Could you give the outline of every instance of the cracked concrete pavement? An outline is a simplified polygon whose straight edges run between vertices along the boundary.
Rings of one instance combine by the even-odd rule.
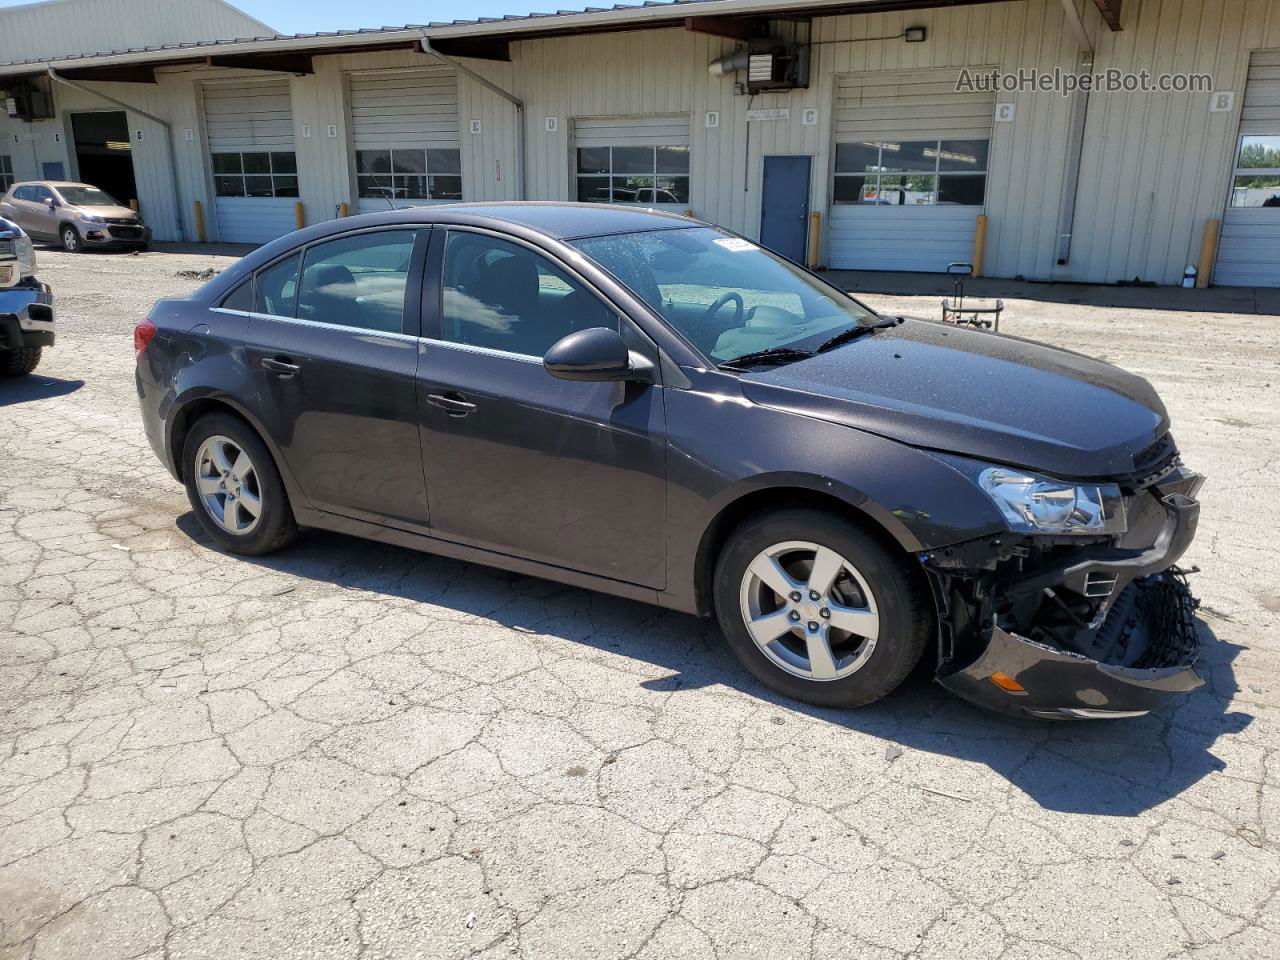
[[[202,537],[181,491],[150,453],[136,416],[130,331],[154,298],[195,287],[176,273],[231,262],[211,255],[76,256],[41,251],[42,272],[61,298],[61,338],[32,379],[0,385],[0,960],[508,958],[807,958],[1230,959],[1280,957],[1280,593],[1277,558],[1280,367],[1277,318],[1107,309],[1012,300],[1006,330],[1102,356],[1152,378],[1169,404],[1187,461],[1209,475],[1200,537],[1187,560],[1198,565],[1208,685],[1182,703],[1138,721],[1066,725],[1015,723],[974,711],[917,676],[887,701],[856,712],[817,710],[786,701],[755,684],[729,655],[713,625],[629,602],[385,546],[314,532],[280,555],[252,561],[219,553]],[[935,298],[868,298],[880,308],[933,315]]]

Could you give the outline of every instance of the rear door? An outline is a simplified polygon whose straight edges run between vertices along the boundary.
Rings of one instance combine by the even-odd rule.
[[[543,253],[516,240],[478,231],[451,230],[434,241],[428,279],[419,385],[424,467],[432,506],[432,533],[438,537],[660,590],[665,582],[665,413],[660,384],[572,382],[553,378],[542,365],[543,354],[555,341],[575,330],[600,326],[620,328],[633,347],[656,360],[656,348],[578,276]]]
[[[57,209],[51,209],[50,204],[55,199],[53,193],[48,187],[41,185],[33,187],[34,202],[26,204],[31,225],[29,230],[47,238],[54,238],[58,237],[59,221]]]
[[[361,231],[315,243],[260,270],[255,279],[255,308],[246,337],[247,355],[258,389],[257,415],[269,430],[310,502],[321,510],[372,522],[381,522],[410,529],[425,526],[428,520],[415,395],[421,279],[429,229],[400,228]]]

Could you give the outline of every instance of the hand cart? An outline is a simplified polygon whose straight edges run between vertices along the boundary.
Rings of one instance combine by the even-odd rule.
[[[970,307],[965,305],[964,277],[972,276],[974,266],[969,263],[950,263],[946,271],[953,279],[954,288],[952,300],[942,299],[942,318],[944,322],[988,329],[998,333],[1000,316],[1004,308],[1003,300],[997,299],[993,307]]]

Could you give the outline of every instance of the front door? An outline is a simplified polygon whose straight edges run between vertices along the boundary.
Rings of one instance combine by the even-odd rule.
[[[810,182],[810,158],[806,156],[766,156],[764,160],[764,173],[761,228],[761,242],[763,246],[796,263],[804,264],[807,246]]]
[[[274,439],[308,500],[319,510],[410,529],[425,527],[428,518],[417,418],[415,378],[418,357],[417,322],[422,267],[429,230],[401,229],[360,232],[317,243],[260,271],[256,277],[255,309],[246,334],[246,354],[259,391],[257,415]]]
[[[555,341],[579,328],[619,325],[636,350],[652,352],[655,348],[569,270],[526,245],[485,233],[454,230],[432,250],[428,287],[439,277],[442,294],[424,309],[424,347],[418,372],[423,458],[434,536],[655,589],[665,585],[665,421],[661,387],[649,384],[572,382],[552,378],[542,366],[542,355]]]

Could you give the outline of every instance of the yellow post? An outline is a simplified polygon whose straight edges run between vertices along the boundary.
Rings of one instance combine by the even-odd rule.
[[[819,254],[821,231],[821,213],[813,212],[810,217],[807,264],[810,269],[816,269],[820,262]]]
[[[139,203],[136,198],[132,198],[129,202],[129,206],[134,213],[139,213]]]
[[[202,205],[201,201],[197,200],[194,203],[194,221],[197,239],[200,242],[206,242],[206,232]]]
[[[349,208],[347,202],[343,202],[338,205],[338,218],[345,218],[349,216]]]
[[[1211,219],[1206,222],[1203,234],[1201,252],[1198,267],[1196,286],[1201,290],[1209,287],[1213,271],[1216,265],[1219,232],[1221,223],[1219,219]]]
[[[302,229],[305,225],[305,217],[304,206],[300,201],[295,204],[295,213],[296,229]]]
[[[985,214],[977,216],[977,220],[972,261],[973,269],[972,276],[976,278],[983,275],[985,255],[985,247],[988,225],[988,219]]]

